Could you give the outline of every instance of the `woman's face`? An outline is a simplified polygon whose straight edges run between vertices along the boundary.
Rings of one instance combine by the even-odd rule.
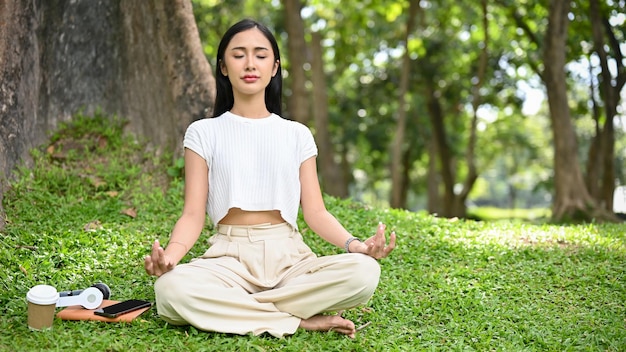
[[[233,88],[233,94],[235,97],[239,95],[248,95],[265,94],[265,89],[273,76],[277,73],[278,66],[278,61],[274,59],[275,55],[270,42],[256,27],[240,32],[233,37],[226,48],[223,60],[220,65],[221,72],[229,79]]]

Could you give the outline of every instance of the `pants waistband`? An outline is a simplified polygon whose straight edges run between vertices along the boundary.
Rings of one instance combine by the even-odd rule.
[[[254,242],[271,239],[284,239],[292,237],[299,231],[288,223],[283,223],[273,225],[269,223],[265,224],[248,225],[233,225],[217,224],[217,236],[221,236],[225,237],[230,241],[245,241]]]

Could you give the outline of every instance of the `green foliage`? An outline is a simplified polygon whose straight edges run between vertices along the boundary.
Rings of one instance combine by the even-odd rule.
[[[621,350],[626,343],[623,317],[626,313],[626,236],[622,224],[560,226],[506,221],[492,222],[459,221],[436,218],[423,213],[372,207],[354,201],[325,197],[327,208],[354,234],[364,239],[373,234],[379,220],[398,233],[398,246],[391,256],[381,261],[383,276],[373,299],[365,306],[344,312],[361,329],[354,341],[338,334],[300,331],[284,340],[263,336],[236,336],[200,331],[191,327],[173,327],[160,320],[154,308],[129,325],[55,320],[52,332],[32,332],[27,329],[25,294],[32,285],[46,283],[63,290],[84,288],[102,280],[112,289],[112,299],[140,298],[154,300],[153,279],[143,271],[143,260],[155,238],[165,242],[182,208],[183,179],[164,177],[172,158],[156,158],[146,147],[122,133],[120,125],[113,135],[120,136],[120,142],[85,151],[80,158],[56,159],[46,151],[34,151],[34,169],[22,169],[3,199],[9,222],[0,235],[0,330],[0,351],[72,351],[88,349],[98,351],[360,351],[487,350],[508,351]],[[341,253],[341,249],[331,246],[312,233],[300,217],[299,224],[306,241],[319,254]],[[209,226],[183,262],[201,254],[206,249]],[[94,121],[95,131],[87,128],[71,137],[80,141],[85,135],[102,135],[108,124]],[[70,140],[71,126],[57,133],[59,140]],[[94,184],[89,178],[105,181]]]
[[[328,85],[330,132],[337,159],[346,161],[346,172],[352,172],[351,194],[356,200],[372,199],[377,203],[385,203],[389,190],[389,153],[399,109],[407,108],[408,124],[406,130],[405,159],[408,166],[410,208],[421,208],[426,188],[428,161],[431,156],[427,145],[433,140],[429,117],[432,107],[431,97],[438,97],[452,155],[455,183],[462,184],[469,168],[464,161],[467,150],[478,64],[485,38],[481,2],[430,1],[420,3],[415,30],[410,34],[408,46],[412,65],[406,107],[399,106],[398,97],[404,37],[408,12],[408,1],[359,1],[310,0],[301,3],[305,37],[308,41],[313,31],[322,36],[324,68]],[[543,91],[541,81],[543,44],[547,23],[548,7],[546,1],[526,0],[522,1],[498,0],[487,5],[488,67],[478,99],[480,109],[476,153],[479,177],[485,182],[498,184],[494,190],[512,186],[523,204],[543,206],[538,200],[552,192],[553,158],[548,110],[545,102],[523,96],[528,87]],[[289,53],[286,49],[285,12],[281,1],[215,0],[193,0],[194,12],[207,57],[212,64],[219,39],[228,26],[242,17],[253,17],[266,23],[274,30],[282,50],[282,63],[285,70],[285,102],[290,94]],[[568,84],[572,110],[579,136],[579,153],[582,166],[588,153],[589,143],[595,132],[592,125],[588,77],[582,61],[593,60],[588,1],[573,1],[567,55],[570,63]],[[600,3],[602,13],[608,21],[618,43],[625,41],[624,1]],[[616,131],[616,176],[624,182],[623,161],[626,157],[622,128]],[[491,193],[472,192],[472,200],[498,205],[506,202],[507,192]],[[528,98],[527,105],[537,107],[532,116],[526,116],[521,104]],[[596,86],[596,101],[602,103],[602,95]],[[619,57],[618,53],[608,51],[612,58]],[[597,82],[598,67],[592,70]]]
[[[205,53],[213,68],[215,68],[217,51],[218,44],[222,36],[231,25],[240,20],[246,18],[250,18],[261,21],[271,27],[274,23],[281,22],[276,20],[276,16],[279,12],[275,1],[265,0],[261,1],[243,0],[228,0],[224,1],[210,0],[192,0],[194,15]]]
[[[84,140],[84,138],[94,134],[106,139],[110,143],[114,143],[118,148],[124,140],[123,135],[123,128],[127,125],[128,121],[117,116],[107,116],[98,108],[91,117],[80,112],[74,115],[72,120],[60,123],[56,131],[51,135],[50,139],[52,143],[65,139]]]
[[[185,161],[183,157],[179,158],[177,158],[174,162],[174,164],[167,169],[167,174],[172,177],[176,177],[180,178],[183,176],[184,172]]]

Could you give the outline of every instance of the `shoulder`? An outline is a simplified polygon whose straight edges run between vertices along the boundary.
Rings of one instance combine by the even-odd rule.
[[[215,128],[223,124],[227,120],[223,115],[219,115],[221,116],[200,119],[193,122],[188,126],[187,131],[207,131]]]
[[[311,134],[309,127],[297,121],[287,119],[280,116],[274,114],[276,123],[281,124],[286,129],[292,130],[299,133],[310,134]]]

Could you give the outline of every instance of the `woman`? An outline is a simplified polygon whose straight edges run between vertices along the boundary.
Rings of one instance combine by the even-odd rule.
[[[155,291],[157,311],[164,320],[175,325],[192,325],[201,330],[240,334],[267,332],[278,337],[295,333],[298,327],[308,330],[335,331],[354,338],[356,331],[354,323],[337,315],[324,315],[325,312],[342,310],[367,303],[378,284],[380,269],[376,260],[387,256],[395,246],[395,234],[386,242],[384,225],[380,223],[375,235],[363,242],[352,236],[325,208],[316,171],[317,149],[310,130],[303,125],[280,117],[282,80],[279,51],[275,38],[265,26],[252,20],[244,20],[230,27],[218,46],[216,74],[217,90],[214,118],[199,120],[190,125],[185,135],[185,200],[182,214],[174,227],[167,248],[163,249],[157,240],[153,245],[151,254],[145,258],[145,268],[148,274],[157,276]],[[318,258],[303,241],[296,224],[299,207],[309,228],[327,241],[345,249],[349,253]],[[210,239],[211,247],[201,256],[186,264],[176,265],[200,237],[207,211],[217,231]]]

